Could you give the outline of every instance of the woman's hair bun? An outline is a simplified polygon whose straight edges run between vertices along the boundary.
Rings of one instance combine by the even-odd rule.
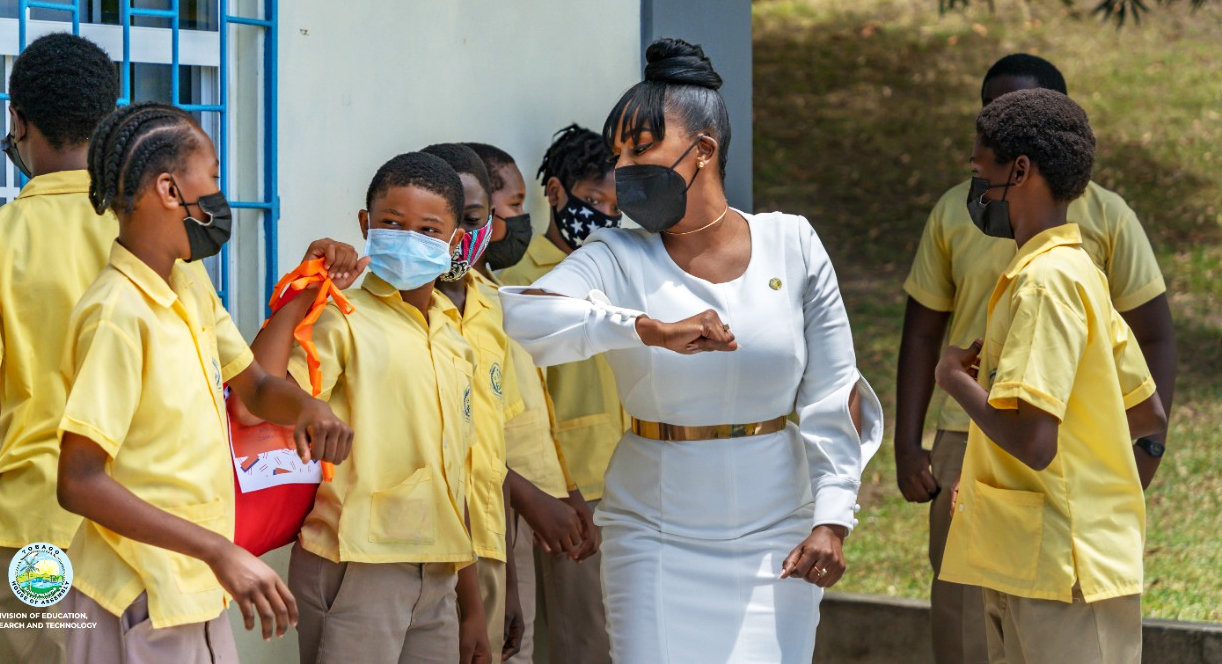
[[[646,51],[646,63],[643,80],[667,84],[699,86],[717,91],[722,85],[722,78],[718,75],[701,47],[676,38],[660,38],[652,43]]]

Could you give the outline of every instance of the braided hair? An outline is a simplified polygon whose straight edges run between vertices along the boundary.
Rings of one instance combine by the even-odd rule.
[[[565,188],[570,190],[579,182],[587,180],[600,180],[614,169],[614,158],[600,134],[572,123],[555,134],[553,141],[545,153],[537,175],[541,182],[545,184],[553,177],[558,178]]]
[[[136,201],[154,175],[183,168],[186,158],[198,147],[197,124],[190,114],[174,106],[153,102],[144,102],[121,108],[108,115],[97,128],[91,140],[88,155],[88,170],[90,177],[89,198],[96,212],[100,214],[109,208],[118,213],[132,213]]]

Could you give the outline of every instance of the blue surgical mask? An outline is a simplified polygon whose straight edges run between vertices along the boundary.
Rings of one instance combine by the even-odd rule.
[[[388,229],[369,229],[365,254],[371,258],[370,270],[379,277],[398,290],[413,290],[433,281],[451,268],[451,252],[448,240],[443,240],[412,231]]]

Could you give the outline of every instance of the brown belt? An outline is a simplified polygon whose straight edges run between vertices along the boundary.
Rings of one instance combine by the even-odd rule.
[[[683,426],[632,419],[632,432],[641,437],[661,441],[691,441],[729,439],[775,433],[783,430],[787,423],[787,418],[782,416],[767,421],[744,424],[733,424],[698,426]]]

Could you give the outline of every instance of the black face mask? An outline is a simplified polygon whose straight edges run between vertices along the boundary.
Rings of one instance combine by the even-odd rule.
[[[28,180],[34,177],[32,172],[22,159],[17,148],[17,144],[11,133],[0,140],[0,148],[8,157],[18,171],[24,175]]]
[[[498,270],[507,268],[517,264],[523,257],[529,245],[533,232],[532,225],[529,212],[511,217],[502,217],[506,227],[506,236],[500,240],[490,242],[484,252],[487,264],[491,270]]]
[[[1013,184],[1009,181],[1013,174],[1013,165],[1007,179],[1007,183],[1003,184],[990,185],[989,181],[978,177],[972,178],[967,201],[968,213],[976,227],[987,236],[1005,239],[1014,239],[1014,232],[1010,222],[1008,203],[1005,198],[1008,193],[1008,188]],[[990,201],[983,199],[987,190],[997,187],[1005,187],[1001,200]]]
[[[698,137],[671,167],[649,164],[641,164],[625,166],[615,169],[617,195],[619,208],[643,228],[654,233],[662,232],[678,224],[686,214],[686,193],[701,170],[688,182],[673,169],[700,143]]]
[[[562,238],[571,249],[575,250],[581,246],[589,235],[595,230],[603,228],[614,228],[619,227],[622,215],[611,216],[603,213],[575,195],[565,187],[567,202],[563,208],[555,211],[555,219],[557,227]]]
[[[232,228],[232,211],[222,191],[200,197],[195,203],[187,203],[182,196],[181,188],[175,183],[174,185],[181,203],[188,213],[183,221],[189,241],[190,251],[188,263],[217,255],[230,237]],[[196,206],[207,219],[201,220],[191,215],[189,209]]]

